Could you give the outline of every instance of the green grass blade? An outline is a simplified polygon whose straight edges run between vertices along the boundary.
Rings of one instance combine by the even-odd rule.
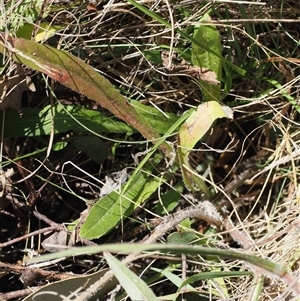
[[[108,251],[106,252],[129,253],[148,251],[153,251],[165,253],[170,252],[178,254],[212,256],[216,256],[229,259],[239,259],[261,268],[261,269],[278,277],[281,278],[288,274],[288,270],[286,266],[279,264],[257,256],[248,254],[243,250],[242,252],[227,250],[223,250],[199,246],[195,246],[174,244],[165,244],[167,245],[159,244],[109,244],[105,245],[76,248],[52,254],[44,255],[30,259],[28,263],[38,262],[42,260],[50,260],[66,256],[73,256],[83,254],[93,254]]]
[[[141,279],[134,273],[118,260],[109,253],[105,252],[104,256],[107,262],[115,276],[128,295],[132,300],[147,301],[158,301],[158,300],[152,291],[142,279]]]

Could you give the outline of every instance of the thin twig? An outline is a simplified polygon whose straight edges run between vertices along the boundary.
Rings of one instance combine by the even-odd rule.
[[[15,244],[17,242],[24,240],[33,236],[41,234],[46,232],[57,231],[57,226],[52,226],[48,227],[34,231],[30,233],[23,235],[17,238],[11,240],[4,243],[0,243],[0,248],[6,247],[10,245]]]

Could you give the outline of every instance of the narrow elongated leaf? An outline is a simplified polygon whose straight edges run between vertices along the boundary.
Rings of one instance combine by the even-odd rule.
[[[115,120],[103,115],[101,112],[87,109],[77,106],[65,106],[57,104],[52,107],[52,113],[50,104],[42,109],[30,108],[26,108],[22,110],[23,115],[21,119],[18,112],[10,110],[6,112],[5,116],[4,137],[25,137],[47,135],[51,134],[52,122],[52,118],[54,122],[54,133],[61,133],[71,131],[69,130],[88,132],[89,130],[98,133],[126,133],[130,135],[135,132],[132,128],[123,122]],[[2,122],[0,128],[2,131]],[[0,118],[3,114],[1,111]]]
[[[78,58],[68,52],[51,47],[46,45],[42,45],[35,42],[20,38],[6,37],[4,33],[0,33],[0,52],[4,52],[6,47],[13,55],[13,59],[33,69],[44,73],[53,79],[75,91],[97,102],[103,107],[107,109],[117,117],[129,124],[142,134],[146,139],[153,140],[161,138],[154,128],[147,123],[147,122],[121,94],[117,91],[107,79],[97,72],[91,67]],[[172,150],[170,146],[164,141],[160,147],[167,156]]]
[[[143,202],[154,192],[156,191],[159,185],[161,185],[160,181],[150,178],[152,170],[160,161],[162,159],[160,155],[157,155],[154,160],[144,165],[143,171],[137,172],[134,176],[129,179],[129,182],[120,192],[114,191],[103,197],[95,204],[89,213],[85,222],[82,226],[80,232],[80,236],[84,238],[91,239],[99,238],[107,233],[120,223],[120,221],[128,216]]]
[[[55,104],[52,108],[52,113],[50,104],[42,109],[36,108],[26,108],[22,109],[22,117],[21,119],[18,112],[11,110],[6,111],[6,115],[4,130],[4,137],[16,137],[50,135],[52,124],[52,118],[54,123],[54,129],[55,133],[62,133],[71,130],[85,132],[91,131],[97,133],[123,133],[130,135],[136,131],[131,127],[124,123],[113,118],[105,116],[102,112],[88,109],[78,106]],[[132,102],[138,111],[160,134],[164,134],[174,123],[178,118],[175,114],[170,114],[166,117],[158,111],[154,109],[144,105]],[[4,114],[0,112],[0,119]],[[2,132],[2,123],[0,123],[0,128]]]
[[[121,285],[132,300],[147,301],[158,301],[158,300],[152,291],[143,280],[142,280],[122,263],[117,259],[107,252],[103,254],[108,264]]]
[[[185,280],[180,286],[178,290],[178,292],[184,287],[189,284],[192,283],[204,280],[220,278],[235,277],[253,275],[253,273],[252,272],[244,271],[220,271],[218,272],[203,272],[194,275]]]
[[[194,35],[194,39],[201,42],[201,44],[197,43],[192,43],[192,62],[194,66],[198,66],[203,69],[207,69],[211,70],[209,72],[213,72],[219,81],[222,77],[222,61],[221,59],[222,55],[220,39],[219,33],[215,25],[202,25],[202,24],[195,28]],[[215,100],[218,101],[221,99],[221,87],[220,82],[217,84],[213,84],[206,80],[199,79],[202,94],[205,101]],[[212,20],[207,12],[201,20],[203,22],[209,22]],[[207,71],[204,72],[209,74]]]
[[[50,260],[67,256],[72,256],[86,254],[94,254],[106,251],[113,253],[129,253],[147,251],[151,251],[172,252],[178,254],[212,256],[218,256],[222,258],[233,259],[239,259],[259,267],[276,276],[282,278],[288,275],[285,279],[289,279],[291,284],[292,282],[297,280],[290,274],[288,274],[288,270],[285,265],[276,263],[260,257],[258,256],[247,254],[244,250],[240,252],[236,251],[219,249],[207,247],[186,245],[170,244],[160,244],[110,244],[104,245],[75,248],[53,254],[44,255],[30,259],[28,263],[38,262],[42,260]]]

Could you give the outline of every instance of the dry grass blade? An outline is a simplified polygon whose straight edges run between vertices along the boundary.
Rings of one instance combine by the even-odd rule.
[[[234,119],[217,119],[198,143],[189,148],[188,160],[192,170],[206,185],[213,204],[223,216],[221,224],[197,218],[198,203],[203,204],[202,192],[189,196],[179,167],[171,156],[164,158],[148,173],[142,166],[145,162],[150,165],[158,151],[149,141],[159,135],[141,135],[124,123],[134,124],[134,117],[120,115],[122,108],[116,104],[114,110],[107,110],[83,96],[84,91],[90,90],[88,86],[82,86],[74,92],[61,85],[67,75],[51,69],[52,79],[46,75],[28,70],[17,79],[12,77],[13,61],[7,50],[0,59],[0,97],[5,108],[24,108],[22,118],[15,112],[5,112],[10,121],[2,121],[6,138],[2,138],[3,151],[1,167],[4,172],[12,168],[15,172],[2,182],[0,206],[1,273],[5,264],[11,264],[16,270],[5,271],[1,279],[0,298],[24,298],[24,286],[18,279],[24,268],[18,262],[25,262],[33,253],[44,252],[41,242],[46,238],[44,232],[49,229],[70,232],[78,245],[91,244],[106,245],[116,243],[121,248],[124,242],[150,243],[152,238],[162,246],[176,233],[180,243],[225,250],[269,260],[288,273],[275,276],[245,263],[240,259],[228,259],[190,253],[185,259],[172,253],[163,254],[129,255],[123,263],[134,265],[132,270],[151,287],[155,295],[165,299],[182,293],[182,298],[228,300],[296,300],[295,291],[300,272],[299,235],[300,197],[299,178],[300,119],[299,0],[243,1],[132,1],[26,1],[1,1],[0,8],[0,29],[3,34],[2,44],[11,47],[8,35],[16,39],[28,38],[32,46],[38,32],[44,33],[39,46],[55,50],[86,64],[87,71],[103,76],[124,100],[140,113],[144,110],[156,131],[161,133],[170,150],[178,147],[179,120],[192,108],[196,108],[204,102],[205,86],[201,80],[219,88],[217,101],[233,110]],[[130,178],[138,172],[147,175],[144,191],[152,191],[138,206],[128,199],[128,204],[136,207],[126,219],[123,215],[110,232],[92,241],[80,237],[78,219],[94,205],[106,207],[101,203],[106,179],[126,168]],[[221,48],[220,53],[222,65],[221,76],[216,79],[212,66],[193,66],[193,44],[207,41],[205,36],[193,39],[198,26],[215,28]],[[32,287],[45,286],[48,272],[84,274],[96,270],[106,271],[107,266],[102,254],[82,254],[47,269],[38,281],[31,283]],[[82,292],[75,290],[77,300],[92,296],[96,290],[101,299],[125,298],[124,291],[104,286],[113,276],[110,270],[94,287],[87,285]],[[91,127],[74,126],[80,121],[74,113],[77,108],[84,108],[85,120],[89,119]],[[21,82],[27,75],[35,85],[35,94]],[[157,116],[172,120],[161,132]],[[16,93],[17,104],[7,104],[7,92]],[[102,116],[106,131],[97,130],[96,116]],[[253,272],[253,276],[246,275],[225,276],[224,272]],[[13,128],[21,125],[25,128],[22,136],[15,137]],[[193,277],[203,273],[212,277],[195,281]],[[194,292],[185,290],[180,286],[185,280]],[[122,211],[121,202],[114,212],[114,218]],[[51,124],[52,135],[44,131],[47,123]],[[45,69],[48,62],[44,60],[39,67]],[[83,149],[94,150],[93,156]],[[112,188],[120,192],[120,185]],[[31,59],[34,54],[27,49]],[[211,17],[203,21],[205,14]]]

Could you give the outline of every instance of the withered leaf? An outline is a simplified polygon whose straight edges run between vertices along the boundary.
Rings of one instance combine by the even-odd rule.
[[[43,240],[42,244],[41,242],[43,248],[49,252],[57,252],[67,248],[68,234],[66,231],[58,231],[60,232],[55,232],[50,235],[50,236]]]
[[[162,58],[163,66],[167,68],[173,73],[175,73],[185,75],[189,75],[198,79],[200,79],[208,83],[213,85],[217,85],[221,83],[218,79],[217,81],[216,73],[208,68],[201,67],[197,66],[191,66],[186,60],[182,59],[181,60],[177,65],[172,63],[174,62],[173,61],[179,61],[178,60],[175,54],[172,57],[172,62],[170,64],[170,60],[169,53],[165,51],[163,51],[161,56]]]

